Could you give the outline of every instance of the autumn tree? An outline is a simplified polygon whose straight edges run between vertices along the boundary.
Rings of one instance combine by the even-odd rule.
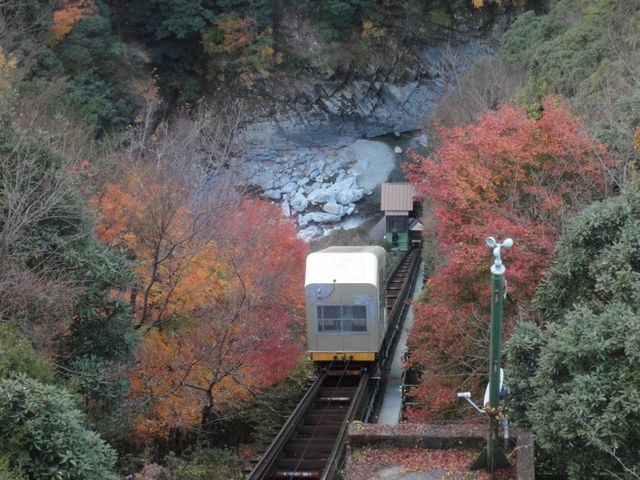
[[[275,53],[272,27],[259,32],[257,22],[251,18],[240,18],[234,13],[223,16],[217,20],[215,24],[203,34],[202,39],[204,50],[209,56],[209,76],[224,80],[226,76],[239,76],[245,85],[250,85],[257,73],[265,70],[282,61],[282,55]]]
[[[56,41],[60,41],[65,36],[72,30],[74,24],[85,15],[92,15],[97,13],[97,8],[92,0],[62,0],[60,8],[55,11],[53,15],[53,26],[51,30]]]
[[[295,283],[302,271],[305,243],[296,239],[293,225],[282,220],[277,208],[257,201],[243,200],[235,185],[235,164],[228,152],[232,140],[221,132],[232,135],[233,125],[217,123],[218,118],[195,112],[176,120],[173,124],[162,123],[153,131],[141,129],[135,133],[120,174],[115,176],[97,200],[103,219],[98,231],[101,240],[126,247],[137,264],[138,286],[131,291],[130,301],[136,312],[134,324],[144,336],[137,372],[132,376],[136,398],[148,407],[148,416],[140,421],[138,432],[146,438],[165,435],[172,430],[200,425],[198,432],[204,431],[216,416],[229,413],[251,394],[283,377],[300,358],[300,300]],[[278,344],[286,354],[273,355]]]
[[[456,401],[456,391],[477,389],[485,378],[488,344],[488,307],[491,255],[483,240],[489,236],[514,239],[515,247],[503,253],[507,269],[508,290],[505,317],[505,329],[508,336],[516,317],[522,313],[526,301],[531,298],[547,261],[552,257],[555,243],[568,219],[590,202],[607,195],[613,165],[602,145],[583,134],[579,123],[558,98],[550,96],[545,100],[542,115],[533,119],[520,107],[508,105],[479,117],[476,123],[465,128],[439,129],[440,142],[430,158],[415,157],[409,175],[417,190],[433,204],[433,216],[428,225],[428,234],[437,239],[435,252],[428,252],[434,265],[427,284],[425,302],[416,304],[416,321],[412,330],[411,363],[421,372],[422,382],[415,392],[423,403],[423,414],[433,414]]]
[[[132,134],[128,148],[120,157],[118,171],[111,177],[112,181],[104,186],[97,202],[103,218],[98,229],[99,239],[126,247],[137,261],[138,285],[131,293],[131,303],[136,311],[136,328],[146,330],[157,327],[162,328],[171,320],[174,306],[180,300],[181,293],[178,287],[193,265],[222,229],[221,212],[231,210],[241,200],[241,191],[235,188],[238,167],[230,153],[234,143],[233,138],[242,117],[242,106],[233,112],[223,109],[217,112],[203,108],[191,116],[185,111],[169,125],[165,120],[156,125],[151,104],[139,126]]]
[[[141,353],[139,370],[133,380],[137,392],[149,402],[154,416],[140,428],[148,433],[166,434],[172,427],[197,427],[200,433],[220,419],[237,412],[240,406],[263,388],[283,379],[301,359],[302,307],[296,286],[301,281],[306,245],[295,237],[294,225],[281,220],[277,208],[255,200],[247,200],[228,218],[224,236],[211,246],[193,267],[190,278],[185,280],[183,299],[176,314],[182,320],[180,327],[150,331],[145,338],[145,347]]]

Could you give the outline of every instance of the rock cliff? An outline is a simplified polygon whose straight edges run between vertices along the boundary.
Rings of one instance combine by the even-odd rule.
[[[279,48],[295,55],[313,55],[309,64],[299,71],[265,75],[248,88],[247,100],[251,107],[250,120],[238,140],[249,149],[249,158],[258,160],[273,151],[290,150],[301,147],[331,147],[347,145],[359,138],[369,138],[393,132],[406,132],[423,128],[433,113],[440,98],[454,87],[456,75],[469,68],[476,59],[494,53],[502,34],[513,19],[515,11],[504,9],[491,16],[480,15],[472,11],[466,15],[458,14],[450,28],[425,25],[426,35],[420,39],[394,38],[361,45],[356,56],[345,44],[325,42],[318,38],[308,21],[284,14],[279,23]]]

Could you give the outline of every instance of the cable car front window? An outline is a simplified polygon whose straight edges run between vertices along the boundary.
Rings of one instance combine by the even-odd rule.
[[[319,333],[344,333],[342,332],[364,333],[368,333],[367,321],[366,306],[317,306],[318,330]]]

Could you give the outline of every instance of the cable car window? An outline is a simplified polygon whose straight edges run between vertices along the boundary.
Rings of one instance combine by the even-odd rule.
[[[318,332],[335,333],[349,332],[368,333],[367,321],[366,306],[317,306]]]

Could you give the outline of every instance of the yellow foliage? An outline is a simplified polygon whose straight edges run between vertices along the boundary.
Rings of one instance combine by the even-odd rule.
[[[368,20],[364,20],[362,25],[363,29],[362,33],[362,37],[366,37],[368,36],[370,31],[373,27],[374,26],[373,22]]]
[[[273,56],[275,52],[273,48],[269,46],[265,46],[260,50],[259,55],[262,60],[267,61],[274,57]]]
[[[11,88],[11,83],[10,81],[15,70],[17,66],[17,61],[15,58],[7,59],[4,54],[2,47],[0,47],[0,97],[7,91]]]
[[[364,38],[369,37],[374,37],[375,39],[379,39],[385,35],[385,29],[382,27],[376,27],[373,21],[368,20],[364,20],[362,24],[362,28],[363,28],[361,36]]]
[[[472,3],[475,8],[480,8],[484,6],[484,4],[483,0],[472,0]]]

